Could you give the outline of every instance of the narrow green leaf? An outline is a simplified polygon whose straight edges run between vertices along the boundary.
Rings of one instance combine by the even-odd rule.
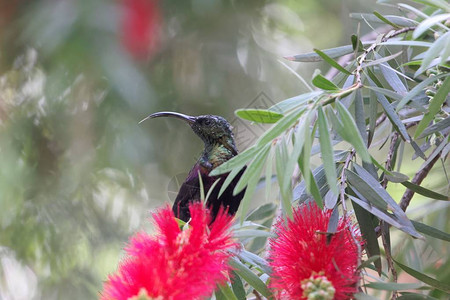
[[[355,96],[354,104],[355,114],[355,122],[357,126],[359,132],[363,140],[365,145],[367,145],[368,137],[367,138],[366,125],[366,119],[365,115],[363,98],[362,93],[360,89],[354,92]]]
[[[197,173],[199,180],[200,197],[200,198],[202,202],[206,202],[205,195],[204,186],[202,178],[200,171],[200,169]]]
[[[309,179],[311,183],[310,186],[310,192],[314,199],[317,205],[320,209],[323,209],[324,204],[322,203],[324,202],[322,196],[321,190],[319,188],[318,184],[317,184],[314,176],[313,175],[312,171],[310,169],[309,173],[310,179]]]
[[[354,146],[358,154],[360,155],[362,160],[366,162],[370,162],[371,160],[370,156],[366,147],[363,139],[360,134],[355,122],[351,115],[345,107],[339,102],[337,102],[336,105],[340,117],[342,121],[342,128],[343,129],[339,130],[335,128],[342,137]]]
[[[255,254],[246,250],[239,250],[238,255],[240,259],[248,263],[258,267],[265,273],[267,274],[271,274],[272,272],[268,262],[266,260]]]
[[[403,97],[395,92],[391,90],[378,87],[379,86],[371,85],[367,85],[369,86],[364,86],[369,89],[380,93],[386,96],[391,99],[400,101],[401,99],[402,101]]]
[[[262,230],[246,229],[244,230],[236,230],[234,233],[234,237],[239,238],[246,238],[265,237],[273,237],[274,235],[273,233]]]
[[[312,182],[311,189],[312,187],[311,195],[316,198],[320,198],[325,197],[329,190],[326,178],[324,167],[323,164],[315,169],[309,174],[315,179],[310,181]],[[306,188],[305,180],[303,180],[293,189],[293,201],[298,201],[300,204],[307,200],[310,194],[307,193]],[[342,170],[342,164],[336,165],[338,175]],[[302,162],[303,161],[299,160],[300,170],[303,170]],[[318,197],[315,196],[317,192]]]
[[[368,140],[367,147],[370,147],[371,144],[373,139],[376,125],[378,107],[378,103],[376,99],[375,98],[375,94],[371,90],[369,97],[369,121]]]
[[[283,184],[279,187],[282,189],[282,193],[286,194],[286,190],[291,187],[290,181],[291,183],[291,178],[300,155],[302,151],[305,139],[305,126],[308,126],[309,122],[309,117],[306,117],[298,126],[294,134],[294,143],[293,148],[288,158],[286,164],[282,167],[284,168],[284,172],[280,174],[277,174],[277,176],[283,176]],[[308,116],[312,113],[309,112]]]
[[[427,165],[429,165],[434,158],[447,146],[450,141],[450,137],[449,135],[445,137],[444,138],[427,159],[421,166],[417,172],[419,172],[424,169]]]
[[[380,258],[380,255],[375,255],[370,257],[366,260],[361,262],[361,263],[358,267],[357,269],[359,270],[364,268],[368,266],[377,260],[381,259]],[[363,211],[365,211],[364,209]]]
[[[450,77],[447,77],[435,95],[430,101],[428,111],[418,125],[414,136],[415,138],[419,136],[424,130],[439,111],[443,103],[445,102],[446,98],[450,91]]]
[[[443,9],[445,11],[450,12],[450,5],[444,0],[413,0],[416,2],[420,3],[434,7]]]
[[[435,16],[429,17],[419,24],[416,28],[413,33],[413,39],[416,39],[429,29],[431,27],[437,24],[450,18],[450,14],[440,14]]]
[[[391,173],[392,172],[388,170],[381,164],[372,156],[371,155],[372,162],[377,168],[381,169],[384,173],[390,175],[394,175]]]
[[[270,149],[271,144],[267,144],[261,151],[258,155],[252,162],[244,173],[233,191],[234,195],[238,194],[240,192],[247,186],[244,196],[241,202],[241,207],[242,211],[241,218],[241,223],[243,222],[250,203],[251,198],[258,183],[261,172]]]
[[[232,181],[242,169],[236,168],[230,172],[222,185],[220,190],[219,193],[219,197],[220,197]]]
[[[380,65],[380,69],[382,74],[386,81],[392,88],[395,92],[403,96],[407,94],[408,92],[407,88],[406,87],[403,83],[396,71],[386,63],[381,63]],[[381,56],[375,53],[375,57],[378,59],[382,59]]]
[[[332,212],[332,213],[328,222],[327,230],[327,234],[332,234],[336,233],[339,221],[339,212],[338,207],[335,207]]]
[[[345,173],[348,181],[354,190],[358,192],[366,198],[369,202],[377,207],[382,210],[386,211],[388,208],[388,204],[383,198],[383,197],[374,192],[370,184],[365,181],[355,173],[347,168],[345,171]]]
[[[380,209],[373,205],[366,199],[361,195],[359,193],[357,197],[351,195],[347,195],[351,200],[360,206],[369,213],[374,215],[380,219],[387,222],[388,223],[397,228],[402,228],[402,224],[401,224],[396,216]],[[422,239],[422,235],[417,235],[421,237]]]
[[[417,289],[423,286],[422,285],[421,283],[401,283],[387,282],[389,283],[383,282],[371,282],[369,283],[364,285],[364,287],[372,288],[373,289],[391,291],[404,290]]]
[[[403,53],[403,51],[400,51],[400,52],[387,56],[379,58],[375,60],[368,62],[363,65],[363,67],[367,68],[368,67],[378,65],[384,63],[393,59],[397,57]]]
[[[272,183],[272,171],[273,156],[274,154],[271,147],[271,149],[269,153],[268,158],[266,162],[265,169],[265,190],[266,200],[270,200],[271,191]]]
[[[217,178],[219,179],[216,179],[209,189],[207,193],[205,198],[204,199],[205,203],[207,202],[210,196],[214,190],[215,186],[218,184],[221,179],[222,178]]]
[[[323,201],[326,208],[331,210],[332,209],[335,207],[338,200],[339,194],[336,194],[330,190],[329,189],[323,198]]]
[[[240,277],[235,271],[231,271],[231,283],[233,291],[238,300],[246,300],[246,293]]]
[[[424,58],[423,58],[421,67],[415,72],[414,77],[416,77],[422,73],[429,68],[432,62],[435,58],[439,57],[441,52],[443,51],[446,46],[450,41],[450,31],[439,37],[427,51],[425,54]],[[445,62],[447,58],[443,58],[444,62]]]
[[[241,230],[247,228],[260,228],[264,230],[269,229],[265,226],[251,221],[248,221],[248,216],[246,219],[247,221],[244,221],[242,224],[238,223],[235,224],[231,226],[231,229],[234,230]]]
[[[421,157],[424,160],[426,160],[426,157],[422,150],[417,144],[414,140],[411,140],[411,145],[413,148],[415,152],[415,154],[417,157]]]
[[[355,299],[360,300],[379,300],[379,298],[374,297],[370,295],[360,292],[361,293],[358,293],[354,294]]]
[[[391,182],[396,183],[401,183],[405,182],[410,179],[409,178],[408,176],[399,172],[391,171],[390,172],[390,173],[385,174],[386,179]]]
[[[405,126],[401,121],[400,118],[384,95],[376,91],[375,91],[378,101],[382,106],[386,113],[386,114],[391,122],[392,122],[394,127],[401,135],[406,141],[410,142],[410,138]],[[375,86],[376,84],[369,77],[368,80],[370,84],[370,85]]]
[[[320,73],[313,78],[312,83],[315,86],[321,89],[329,91],[338,91],[339,89],[339,87],[329,80],[322,75]]]
[[[326,54],[320,50],[316,49],[313,50],[328,63],[333,67],[345,74],[349,75],[353,74],[351,72],[347,70],[343,67],[337,62]]]
[[[342,123],[338,118],[331,107],[332,106],[328,106],[324,109],[326,109],[326,113],[329,121],[331,121],[332,128],[345,140],[346,140],[347,136],[347,132],[345,131]],[[345,139],[344,137],[345,135]]]
[[[247,149],[238,155],[229,160],[211,171],[210,176],[215,176],[228,172],[232,171],[234,169],[240,169],[249,161],[254,158],[256,153],[261,150],[261,147],[257,147],[253,146],[253,147]]]
[[[214,293],[214,295],[216,300],[227,300],[225,296],[220,289],[221,288],[217,289],[216,289]]]
[[[220,292],[221,292],[224,299],[229,300],[238,300],[238,298],[234,295],[233,291],[230,286],[226,283],[225,284],[219,285]]]
[[[268,203],[263,205],[262,205],[257,208],[248,215],[246,219],[250,221],[260,221],[272,216],[273,217],[276,211],[277,207],[277,205],[273,203]]]
[[[422,60],[414,60],[416,61],[411,61],[401,64],[402,67],[407,66],[420,66],[422,64]]]
[[[444,48],[441,53],[440,55],[440,59],[439,64],[443,65],[444,67],[448,67],[448,64],[445,63],[450,59],[448,59],[450,56],[450,37],[448,36],[447,35],[447,40],[445,44],[444,43]],[[433,61],[430,63],[430,67],[435,65]],[[424,58],[425,60],[425,57]]]
[[[422,238],[422,236],[416,232],[413,225],[404,212],[377,180],[372,177],[365,169],[354,163],[354,167],[358,175],[347,169],[345,173],[351,175],[350,183],[355,192],[359,192],[363,197],[379,208],[386,211],[392,211],[397,220],[401,225],[399,229],[406,232],[415,237]],[[384,201],[384,205],[380,203]],[[385,205],[387,205],[387,209],[385,209]]]
[[[292,207],[290,201],[291,188],[290,184],[291,184],[290,178],[286,178],[285,173],[285,168],[289,159],[287,148],[285,139],[276,145],[277,146],[275,154],[276,158],[276,163],[277,177],[280,188],[281,197],[282,203],[282,207],[283,211],[288,217],[292,218]],[[283,181],[287,179],[287,184]],[[286,188],[282,188],[286,186]]]
[[[323,112],[322,107],[319,106],[318,111],[319,136],[319,139],[322,157],[324,167],[327,180],[329,186],[331,191],[336,195],[340,194],[337,187],[337,176],[336,171],[333,154],[333,149],[331,145],[331,141],[329,133],[329,128],[327,120]]]
[[[422,273],[407,266],[402,264],[394,259],[394,262],[403,270],[410,275],[419,280],[435,288],[445,292],[450,293],[450,285],[432,278]]]
[[[182,227],[186,226],[187,223],[184,221],[180,219],[176,218],[175,219],[179,227]]]
[[[275,123],[283,117],[283,115],[279,113],[273,111],[258,109],[240,109],[235,111],[236,116],[240,117],[241,119],[248,120],[253,122],[262,123]]]
[[[415,21],[407,18],[393,15],[387,15],[383,17],[396,26],[393,27],[410,27],[415,26],[419,23]],[[350,13],[350,17],[353,19],[361,20],[365,20],[369,22],[380,23],[387,23],[376,16],[373,15],[368,13]]]
[[[299,158],[301,170],[304,177],[304,180],[306,185],[306,189],[308,193],[311,193],[311,179],[308,175],[310,172],[310,156],[312,144],[311,131],[310,132],[309,120],[306,120],[304,130],[305,130],[304,137],[304,144],[302,154],[300,158]]]
[[[401,28],[401,27],[394,23],[390,21],[386,18],[376,11],[374,11],[373,14],[379,19],[383,22],[395,28]]]
[[[323,209],[324,203],[323,205],[323,200],[321,190],[318,185],[316,181],[316,179],[313,173],[310,169],[306,169],[304,165],[302,160],[299,160],[299,165],[301,170],[304,177],[305,191],[306,189],[306,179],[307,177],[310,185],[310,191],[308,191],[308,195],[309,193],[313,198],[315,202],[320,209]],[[323,186],[325,191],[324,194],[328,191],[328,185],[326,185],[326,181],[325,179],[325,183]],[[325,178],[325,174],[324,173],[322,178],[326,179]],[[322,170],[323,172],[323,167],[322,165],[320,170]],[[320,167],[315,170],[315,171],[320,168]],[[320,171],[318,172],[320,175]]]
[[[262,148],[256,155],[255,159],[249,165],[244,173],[241,177],[234,190],[233,193],[235,195],[241,192],[245,187],[251,178],[253,180],[255,177],[259,177],[256,179],[259,179],[260,174],[266,158],[267,158],[269,150],[270,150],[270,145],[268,144]]]
[[[398,115],[395,111],[393,107],[386,98],[385,96],[379,93],[375,92],[376,95],[379,103],[381,104],[389,119],[393,124],[395,129],[401,134],[402,138],[408,142],[410,142],[411,139],[409,135],[405,126]]]
[[[274,105],[269,108],[269,111],[273,111],[281,114],[285,114],[287,112],[291,110],[307,103],[317,97],[323,94],[323,91],[312,91],[314,92],[310,92],[293,97],[282,101]]]
[[[273,139],[277,137],[285,131],[295,123],[306,110],[306,108],[301,107],[288,114],[281,119],[276,123],[260,137],[256,143],[256,147],[261,147],[272,141]]]
[[[450,242],[450,234],[449,234],[438,229],[427,225],[420,222],[414,221],[412,219],[412,222],[417,231],[421,232],[429,236],[439,239],[449,242]]]
[[[232,258],[229,263],[231,267],[235,270],[235,272],[243,278],[247,283],[264,296],[268,298],[272,298],[273,296],[271,292],[264,282],[246,266],[243,264],[238,260],[234,258]]]
[[[434,44],[433,43],[420,41],[404,40],[387,40],[389,41],[381,42],[380,45],[389,45],[400,46],[419,47],[430,47]]]
[[[418,138],[419,139],[427,136],[436,132],[441,131],[449,127],[450,127],[450,117],[447,117],[447,118],[428,127],[422,132]]]
[[[352,45],[353,49],[356,53],[364,51],[364,48],[362,43],[358,36],[353,34],[351,37]]]
[[[436,76],[432,76],[422,81],[412,89],[411,90],[408,94],[404,96],[398,104],[396,108],[397,112],[406,104],[422,91],[428,86],[439,79],[450,75],[449,73],[444,73]]]
[[[449,197],[438,193],[420,186],[408,181],[401,182],[403,185],[409,189],[417,193],[430,198],[440,200],[444,200],[448,201],[449,199]]]
[[[288,156],[287,152],[287,148],[283,147],[284,152],[283,155],[283,161],[286,162],[282,165],[277,164],[278,169],[280,173],[277,172],[277,176],[284,178],[281,181],[280,188],[283,204],[283,209],[288,212],[288,216],[292,218],[292,212],[291,203],[292,195],[291,178],[300,155],[302,152],[303,146],[305,139],[305,131],[304,127],[310,122],[308,117],[304,121],[299,124],[294,135],[294,143],[292,151]]]
[[[345,45],[347,46],[342,46],[334,48],[323,50],[321,51],[324,53],[329,57],[332,58],[336,58],[353,52],[353,48],[352,45]],[[314,52],[311,52],[303,54],[297,55],[290,57],[284,57],[287,59],[292,61],[301,62],[316,62],[321,61],[323,60],[321,56]],[[369,45],[373,43],[375,41],[365,41],[367,42],[362,42],[364,46],[365,45]]]
[[[403,292],[400,294],[402,295],[397,298],[399,300],[438,300],[438,299],[427,295],[414,293],[407,292]]]

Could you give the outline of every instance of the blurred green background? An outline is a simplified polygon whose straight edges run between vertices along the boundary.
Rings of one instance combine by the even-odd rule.
[[[233,112],[237,108],[266,106],[306,91],[305,87],[286,65],[308,80],[316,67],[325,70],[325,65],[289,63],[281,57],[350,43],[350,34],[356,32],[357,22],[348,18],[349,12],[387,11],[368,0],[327,1],[323,0],[236,1],[230,0],[115,0],[34,0],[0,0],[0,299],[95,299],[108,273],[115,270],[124,244],[132,233],[151,226],[147,219],[151,210],[173,200],[177,185],[193,164],[203,145],[185,124],[170,118],[137,123],[149,113],[166,110],[195,115],[214,114],[222,115],[233,123],[241,151],[264,129],[235,119]],[[370,28],[361,26],[362,34]]]

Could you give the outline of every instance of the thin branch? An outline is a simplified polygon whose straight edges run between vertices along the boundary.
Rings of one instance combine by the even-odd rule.
[[[255,294],[255,299],[258,300],[262,300],[262,298],[258,291],[254,289],[253,292],[254,296]]]
[[[394,152],[395,154],[398,147],[397,148],[397,143],[399,136],[398,132],[394,132],[391,138],[391,141],[390,146],[385,165],[386,170],[390,171],[394,168],[393,163]],[[385,189],[387,188],[388,180],[386,176],[384,176],[382,184],[383,188]]]
[[[383,112],[377,120],[376,119],[375,127],[377,127],[386,119],[387,115]]]
[[[375,51],[379,44],[378,42],[377,42],[373,44],[368,48],[357,58],[356,63],[357,61],[357,66],[355,72],[355,85],[359,87],[363,87],[361,75],[363,68],[363,64],[367,58],[367,57],[371,52]],[[416,27],[406,27],[400,29],[391,31],[383,36],[381,39],[380,43],[385,42],[391,38],[392,38],[401,34],[414,30]]]
[[[333,94],[329,94],[320,104],[323,106],[330,104],[334,102],[336,98],[344,96],[358,89],[363,87],[361,74],[363,70],[363,64],[366,60],[369,54],[376,50],[380,43],[385,42],[391,38],[395,37],[401,34],[414,30],[417,27],[407,27],[396,30],[393,30],[384,35],[379,42],[372,44],[369,48],[365,49],[363,53],[356,59],[357,66],[354,72],[355,74],[355,83],[347,88],[338,92]]]

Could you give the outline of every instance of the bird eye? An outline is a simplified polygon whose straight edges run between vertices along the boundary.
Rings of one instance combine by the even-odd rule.
[[[205,119],[204,124],[204,125],[208,125],[206,126],[211,125],[211,120],[209,119]]]

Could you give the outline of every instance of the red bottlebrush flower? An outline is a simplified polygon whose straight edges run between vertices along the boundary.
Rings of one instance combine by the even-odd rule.
[[[131,238],[130,243],[126,250],[128,256],[119,266],[117,273],[109,276],[101,296],[101,300],[124,300],[139,296],[144,300],[146,296],[150,299],[202,299],[208,296],[213,292],[217,285],[226,281],[229,268],[227,261],[231,255],[227,250],[238,246],[231,238],[230,228],[232,217],[222,211],[218,215],[213,223],[209,225],[211,217],[209,212],[202,203],[195,203],[190,206],[191,220],[187,229],[180,229],[171,209],[167,207],[154,214],[154,219],[158,232],[154,237],[144,233],[137,234]]]
[[[157,1],[158,0],[123,0],[123,16],[121,24],[121,35],[122,43],[131,55],[132,54],[135,58],[141,59],[148,58],[156,52],[160,41],[160,29],[161,15]]]
[[[292,220],[279,220],[276,226],[277,237],[270,240],[269,260],[273,271],[271,285],[279,299],[350,299],[357,290],[356,284],[359,279],[359,275],[357,271],[358,256],[360,255],[355,239],[350,231],[353,230],[351,223],[342,219],[339,221],[337,232],[327,242],[327,236],[321,232],[326,232],[331,214],[323,212],[315,205],[304,205],[295,209]],[[354,233],[355,238],[360,241],[360,233]]]

